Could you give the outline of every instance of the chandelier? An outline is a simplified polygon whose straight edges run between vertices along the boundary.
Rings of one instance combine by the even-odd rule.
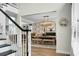
[[[47,26],[52,26],[54,24],[52,20],[51,22],[49,19],[49,16],[43,16],[44,18],[44,20],[40,22],[40,25],[42,26],[49,27]]]

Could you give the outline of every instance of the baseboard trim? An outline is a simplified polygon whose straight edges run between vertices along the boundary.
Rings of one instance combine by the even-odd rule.
[[[59,53],[70,54],[70,52],[68,52],[61,50],[56,50],[56,53]]]

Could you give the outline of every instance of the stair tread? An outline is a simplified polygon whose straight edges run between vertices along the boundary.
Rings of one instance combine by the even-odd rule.
[[[0,56],[6,56],[10,54],[17,52],[13,50],[8,50],[8,51],[1,53],[0,52]]]
[[[2,44],[1,46],[0,44],[0,48],[7,47],[8,46],[12,46],[9,44]]]

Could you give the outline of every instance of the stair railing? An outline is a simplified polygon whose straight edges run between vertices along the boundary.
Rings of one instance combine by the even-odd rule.
[[[0,10],[12,23],[16,25],[17,29],[18,28],[23,32],[21,36],[22,36],[22,56],[28,56],[29,55],[28,46],[28,32],[32,30],[26,29],[24,29],[15,22],[7,13],[3,11],[4,10],[0,8]],[[14,43],[17,43],[17,35],[14,35],[10,36],[14,41]],[[16,40],[16,41],[15,42],[15,40]]]

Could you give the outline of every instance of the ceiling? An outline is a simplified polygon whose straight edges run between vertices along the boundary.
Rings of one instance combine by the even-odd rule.
[[[24,4],[19,4],[19,6],[20,14],[21,14],[23,19],[25,20],[23,20],[25,23],[26,20],[34,22],[39,22],[43,20],[44,20],[43,16],[49,16],[49,19],[52,20],[56,20],[58,13],[59,9],[60,11],[61,9],[65,4],[66,3],[22,3]]]
[[[56,20],[57,16],[57,12],[53,11],[49,12],[43,13],[40,13],[29,15],[22,16],[22,18],[25,18],[23,19],[36,23],[34,22],[39,22],[44,20],[44,16],[49,16],[49,20],[54,21]],[[24,20],[24,22],[25,22],[25,21]]]
[[[65,3],[19,3],[18,5],[19,11],[21,15],[29,15],[37,13],[47,12],[54,11],[58,11],[62,8]]]

